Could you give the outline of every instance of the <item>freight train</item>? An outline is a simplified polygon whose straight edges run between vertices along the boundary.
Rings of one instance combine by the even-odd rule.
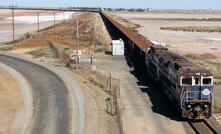
[[[114,32],[114,38],[123,38],[124,42],[128,42],[124,48],[128,48],[129,55],[132,55],[141,59],[141,61],[145,60],[145,64],[148,72],[150,75],[161,88],[165,93],[171,101],[180,112],[182,117],[190,119],[201,119],[210,118],[212,111],[213,89],[213,74],[207,70],[196,65],[190,62],[186,59],[176,54],[171,52],[164,46],[154,45],[154,42],[150,42],[144,37],[139,35],[135,32],[131,31],[102,12],[100,14],[105,23],[109,28],[109,33]]]
[[[147,70],[149,74],[160,87],[170,100],[180,112],[183,118],[192,119],[196,120],[201,119],[210,118],[212,110],[213,90],[213,74],[207,70],[196,65],[188,61],[187,59],[169,51],[166,47],[151,45],[147,50],[145,59],[145,63]]]

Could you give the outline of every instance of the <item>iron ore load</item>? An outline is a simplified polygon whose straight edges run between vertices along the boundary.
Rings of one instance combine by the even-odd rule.
[[[170,100],[180,112],[183,117],[189,119],[202,119],[209,118],[211,115],[213,95],[213,75],[209,71],[194,64],[190,62],[186,59],[174,53],[168,51],[167,47],[152,45],[147,49],[145,63],[147,70],[150,75],[161,88],[166,95],[167,95]]]

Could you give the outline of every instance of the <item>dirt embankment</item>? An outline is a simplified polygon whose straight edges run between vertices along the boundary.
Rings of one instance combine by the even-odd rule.
[[[2,48],[2,50],[8,50],[23,49],[38,48],[46,46],[49,46],[48,41],[58,44],[67,46],[71,48],[72,49],[76,49],[77,45],[77,20],[78,20],[79,42],[79,49],[90,49],[96,52],[103,52],[107,50],[108,50],[108,46],[111,41],[111,40],[104,26],[101,18],[100,18],[99,14],[93,13],[82,13],[66,23],[60,25],[52,29],[45,31],[41,32],[40,35],[32,34],[31,33],[31,38],[24,41],[19,44],[16,44],[12,46],[8,47]]]
[[[16,114],[20,109],[23,104],[23,98],[21,94],[20,90],[17,83],[15,81],[6,71],[0,68],[0,82],[1,80],[0,89],[0,118],[1,116],[0,123],[0,133],[3,134],[7,134],[15,130],[11,130],[12,126],[16,116]]]

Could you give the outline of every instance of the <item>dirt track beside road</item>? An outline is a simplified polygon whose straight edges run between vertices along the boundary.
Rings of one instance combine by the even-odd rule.
[[[4,70],[0,67],[0,82],[1,80],[0,89],[0,118],[1,116],[0,123],[0,133],[3,134],[7,134],[12,131],[11,129],[17,113],[23,105],[23,98],[21,92],[17,83],[15,79]]]

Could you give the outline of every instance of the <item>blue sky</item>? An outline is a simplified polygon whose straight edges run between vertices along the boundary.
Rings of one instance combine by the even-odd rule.
[[[77,6],[98,7],[102,7],[121,8],[119,7],[126,8],[144,8],[165,9],[210,9],[220,10],[221,8],[221,0],[1,0],[0,6],[7,6],[12,3],[13,3],[18,6],[22,6],[41,7],[62,7]]]

